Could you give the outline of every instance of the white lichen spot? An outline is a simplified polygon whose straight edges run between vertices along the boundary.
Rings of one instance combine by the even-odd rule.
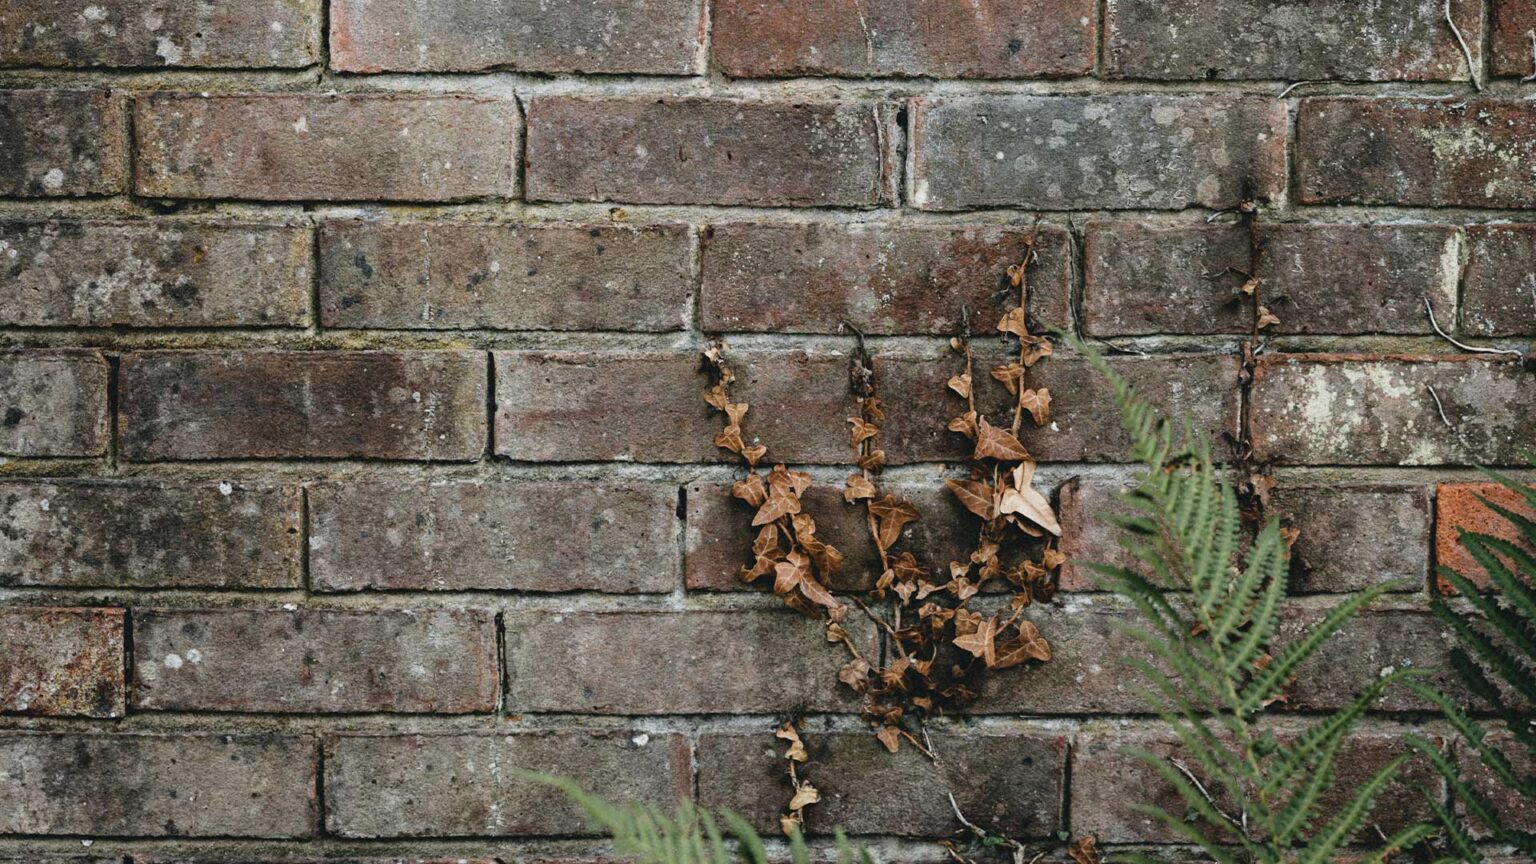
[[[44,187],[51,191],[56,191],[62,187],[65,177],[64,172],[58,168],[54,168],[47,171],[42,180]]]
[[[81,16],[89,21],[98,22],[106,20],[109,14],[107,10],[98,6],[93,5],[87,7],[81,12]]]
[[[145,12],[142,17],[145,28],[152,31],[158,30],[165,22],[160,10],[152,9]]]
[[[641,747],[646,746],[650,740],[648,734],[645,733],[641,733],[636,735],[631,739],[634,744]]]
[[[160,37],[157,41],[156,52],[157,56],[161,57],[167,65],[176,65],[181,62],[183,55],[182,49],[167,37]]]
[[[50,510],[51,504],[50,499],[42,499],[39,503],[40,509],[46,512]]]
[[[277,20],[270,23],[270,30],[275,33],[282,33],[285,29],[283,24]]]
[[[174,669],[180,669],[183,665],[183,659],[180,655],[172,653],[165,656],[164,661],[165,668]]]
[[[193,648],[186,651],[186,660],[191,663],[196,664],[200,663],[203,657],[199,649]]]
[[[307,116],[300,116],[297,121],[294,122],[293,127],[295,132],[306,133],[310,130],[307,121]]]

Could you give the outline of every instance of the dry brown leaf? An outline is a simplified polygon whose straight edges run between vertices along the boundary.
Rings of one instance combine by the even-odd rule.
[[[714,385],[704,393],[704,400],[712,407],[719,411],[725,411],[730,402],[725,382],[723,381]]]
[[[876,733],[876,737],[880,742],[889,752],[893,754],[898,752],[900,746],[901,736],[899,729],[893,726],[882,726],[880,730]]]
[[[856,463],[860,469],[870,471],[877,471],[885,465],[886,459],[886,455],[883,450],[877,449],[859,458]]]
[[[799,830],[801,823],[798,814],[792,815],[780,815],[780,826],[782,834],[786,836],[790,836]]]
[[[1021,359],[1025,367],[1032,367],[1040,360],[1051,355],[1053,351],[1051,344],[1043,337],[1020,337],[1023,345],[1023,352]]]
[[[1017,395],[1025,371],[1023,366],[1017,363],[996,366],[991,369],[991,374],[996,380],[1000,381],[1011,395]]]
[[[1255,328],[1261,330],[1273,325],[1277,325],[1281,323],[1280,319],[1271,312],[1267,307],[1260,305],[1258,308],[1258,319]]]
[[[956,647],[982,659],[986,666],[990,668],[996,663],[996,657],[994,640],[996,635],[997,623],[994,618],[984,618],[978,623],[975,631],[955,638],[952,642]]]
[[[859,418],[850,418],[851,430],[850,436],[851,446],[858,447],[865,441],[877,436],[880,430],[878,426]]]
[[[783,757],[788,760],[802,763],[808,761],[808,754],[797,731],[792,723],[787,722],[775,733],[775,737],[789,742],[789,747]]]
[[[1042,554],[1042,559],[1041,563],[1046,570],[1054,570],[1066,562],[1068,557],[1054,548],[1046,548]]]
[[[749,408],[749,403],[728,403],[724,409],[728,419],[728,425],[739,426],[741,422],[744,418]]]
[[[1021,307],[1015,307],[999,319],[996,329],[1000,332],[1010,333],[1022,338],[1028,335],[1025,320],[1025,310]]]
[[[973,411],[968,411],[963,414],[951,419],[947,426],[947,430],[963,434],[968,438],[974,440],[977,434],[977,414]]]
[[[883,499],[868,504],[869,512],[876,518],[878,529],[878,543],[882,549],[890,549],[899,538],[902,530],[906,525],[921,518],[920,514],[912,504],[888,493]]]
[[[979,420],[974,457],[978,459],[989,458],[1007,461],[1016,461],[1030,459],[1028,452],[1010,431],[992,426],[983,418]]]
[[[989,485],[975,480],[956,480],[946,478],[945,483],[962,505],[968,510],[984,520],[991,521],[994,516],[993,488]]]
[[[801,503],[798,497],[788,494],[783,494],[776,488],[757,512],[752,522],[753,527],[760,526],[774,521],[782,517],[801,512]]]
[[[838,678],[840,682],[861,693],[867,688],[869,672],[871,668],[867,661],[861,658],[855,658],[840,668]]]
[[[746,447],[741,451],[741,455],[747,460],[749,467],[755,469],[767,452],[766,446],[760,445]]]
[[[845,489],[843,495],[846,502],[851,504],[858,500],[874,498],[877,493],[876,488],[872,482],[861,473],[853,473],[848,476],[845,482]]]
[[[795,497],[801,496],[812,485],[812,478],[808,473],[796,471],[788,471],[784,465],[778,464],[772,469],[767,477],[767,481],[770,488],[792,492]]]
[[[1037,426],[1044,426],[1049,422],[1051,397],[1048,388],[1040,388],[1036,390],[1024,390],[1020,395],[1020,403],[1025,410],[1029,412]]]
[[[1075,839],[1068,848],[1068,853],[1075,864],[1102,864],[1102,859],[1096,849],[1096,838],[1090,834]]]
[[[810,782],[802,782],[798,786],[794,795],[789,803],[788,808],[793,811],[801,810],[810,805],[821,801],[820,792]]]
[[[1022,664],[1031,660],[1046,661],[1052,659],[1049,645],[1032,622],[1021,620],[1017,626],[1019,634],[997,649],[995,661],[988,668],[1003,669]]]
[[[745,447],[740,427],[736,425],[731,425],[726,427],[714,436],[713,444],[717,447],[739,454]]]
[[[1057,536],[1061,536],[1061,528],[1052,511],[1048,500],[1038,491],[1028,486],[1021,489],[1010,488],[1004,491],[998,510],[1002,514],[1017,514]]]
[[[970,399],[972,392],[972,381],[969,373],[953,376],[948,381],[949,388],[958,394],[961,398]]]
[[[753,473],[745,478],[734,482],[732,488],[732,495],[754,507],[758,507],[767,500],[767,490],[763,483],[760,475]]]

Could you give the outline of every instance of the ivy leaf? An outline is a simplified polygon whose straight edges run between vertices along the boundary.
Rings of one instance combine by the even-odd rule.
[[[1036,390],[1024,390],[1019,396],[1022,407],[1030,413],[1037,426],[1044,426],[1049,422],[1051,397],[1048,388],[1040,388]]]
[[[996,664],[995,641],[997,626],[996,620],[992,618],[984,618],[978,623],[975,631],[955,638],[952,642],[956,647],[982,659],[988,669]]]
[[[1025,485],[1018,488],[1009,488],[1004,491],[998,510],[999,514],[1016,514],[1057,536],[1061,536],[1061,528],[1052,510],[1049,502],[1041,493],[1030,486]]]
[[[732,487],[732,495],[753,507],[758,507],[768,499],[767,491],[760,476],[754,472],[747,477],[734,483]]]
[[[972,394],[972,380],[969,373],[953,376],[947,382],[950,389],[957,393],[961,398],[970,399]]]
[[[991,374],[996,380],[1000,381],[1011,395],[1017,395],[1024,373],[1024,367],[1016,362],[1008,364],[996,366],[991,369]]]
[[[968,411],[963,414],[951,419],[946,427],[949,431],[963,434],[968,438],[974,440],[977,436],[977,414],[973,411]]]
[[[989,458],[1007,461],[1015,461],[1026,460],[1030,458],[1027,451],[1012,432],[992,426],[983,417],[979,422],[974,457],[978,459]]]
[[[1102,859],[1096,849],[1096,838],[1090,834],[1077,839],[1070,844],[1067,851],[1075,864],[1102,864]]]
[[[986,521],[991,521],[994,517],[994,494],[991,486],[979,481],[946,479],[945,483],[962,505],[968,510]]]
[[[875,437],[880,431],[878,426],[859,418],[850,418],[849,422],[852,426],[850,438],[852,447],[858,447],[865,441]]]
[[[811,783],[800,783],[787,808],[793,811],[798,811],[821,800],[820,793]]]
[[[774,521],[782,517],[800,513],[801,505],[799,498],[793,495],[782,493],[776,488],[759,509],[752,522],[754,527],[763,525]]]
[[[1002,669],[1020,665],[1031,660],[1042,661],[1049,661],[1052,657],[1049,645],[1032,622],[1022,619],[1017,625],[1019,633],[1016,637],[997,649],[995,662],[989,664],[989,668]]]
[[[1010,333],[1022,338],[1029,335],[1025,323],[1025,311],[1023,307],[1016,307],[1005,314],[998,322],[996,328],[999,332]]]
[[[869,511],[877,520],[878,528],[878,541],[881,549],[889,549],[898,539],[903,528],[908,524],[921,518],[920,514],[913,505],[888,493],[885,497],[868,505]]]
[[[884,747],[892,754],[897,753],[899,749],[901,737],[898,727],[887,725],[882,727],[876,734],[877,738]]]
[[[864,692],[868,684],[868,678],[871,668],[867,661],[861,658],[855,658],[840,668],[838,675],[838,680],[855,691],[860,693]]]
[[[846,478],[843,496],[846,502],[850,504],[862,499],[871,499],[878,493],[872,482],[861,473],[853,473]]]
[[[789,742],[789,747],[784,755],[784,759],[803,763],[808,761],[808,754],[799,735],[792,723],[787,722],[775,733],[775,737]]]

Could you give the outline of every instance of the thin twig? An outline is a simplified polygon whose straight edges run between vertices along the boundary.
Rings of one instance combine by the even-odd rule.
[[[1315,80],[1301,80],[1293,83],[1288,86],[1278,94],[1277,98],[1285,98],[1294,90],[1305,85],[1317,83],[1322,83]]]
[[[1246,820],[1240,820],[1227,813],[1217,802],[1202,783],[1183,762],[1177,759],[1168,760],[1191,782],[1213,810],[1240,830],[1245,839],[1248,835]]]
[[[1440,417],[1447,428],[1454,430],[1454,426],[1448,418],[1446,414],[1440,398],[1432,385],[1426,384],[1426,386],[1435,403]]]
[[[1523,355],[1518,351],[1509,349],[1486,348],[1467,345],[1453,338],[1442,329],[1438,323],[1429,299],[1426,295],[1423,300],[1428,319],[1436,333],[1453,345],[1465,351],[1472,353],[1507,355],[1519,357]]]
[[[1444,20],[1451,31],[1466,61],[1469,77],[1476,92],[1481,92],[1483,88],[1479,80],[1477,70],[1474,65],[1473,57],[1466,41],[1453,19],[1451,5],[1451,0],[1445,0],[1444,11]]]
[[[1520,79],[1521,83],[1529,83],[1536,80],[1536,29],[1531,29],[1527,34],[1530,38],[1532,45],[1532,57],[1533,73]]]
[[[1124,347],[1101,337],[1095,337],[1095,341],[1099,342],[1121,353],[1129,354],[1146,357],[1151,355],[1147,352],[1141,351],[1136,349]]]

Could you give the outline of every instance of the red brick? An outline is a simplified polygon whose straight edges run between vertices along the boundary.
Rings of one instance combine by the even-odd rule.
[[[558,712],[640,715],[665,714],[760,714],[792,711],[846,711],[856,707],[858,698],[835,678],[847,658],[844,647],[826,642],[823,623],[787,610],[734,612],[630,612],[509,615],[505,623],[510,709],[521,712]],[[845,622],[862,651],[874,651],[875,630],[862,619],[851,617]]]
[[[806,773],[821,794],[821,802],[807,810],[809,833],[829,835],[834,827],[852,835],[878,834],[911,837],[950,837],[958,828],[946,794],[952,791],[967,818],[1014,838],[1044,838],[1061,828],[1066,776],[1067,738],[1063,733],[1034,725],[994,730],[968,729],[931,735],[931,744],[942,761],[937,764],[905,745],[893,756],[868,732],[835,732],[806,729],[802,734],[810,759]],[[700,804],[737,813],[767,835],[775,831],[786,800],[794,794],[784,769],[783,745],[765,728],[756,731],[703,733],[700,737],[698,778]]]
[[[180,733],[176,734],[83,734],[0,731],[0,790],[0,833],[31,835],[92,835],[112,837],[311,837],[317,825],[317,747],[313,738],[275,733],[243,734]]]
[[[1020,3],[991,0],[965,5],[939,0],[895,0],[860,5],[839,0],[722,0],[712,10],[714,61],[727,76],[748,78],[808,75],[869,76],[912,76],[950,78],[1017,78],[1084,75],[1093,68],[1096,9],[1091,0],[1026,0]]]
[[[405,0],[337,0],[331,6],[330,48],[333,68],[350,72],[437,72],[499,70],[546,72],[622,73],[687,75],[694,71],[704,30],[701,0],[666,0],[638,4],[625,2],[484,4],[478,3],[423,4]]]
[[[1492,12],[1492,29],[1491,56],[1493,75],[1507,77],[1524,77],[1536,72],[1533,62],[1533,49],[1528,33],[1536,27],[1536,9],[1521,0],[1491,0]]]
[[[0,260],[9,260],[8,279],[0,284],[0,315],[6,324],[25,326],[302,326],[307,323],[312,252],[308,229],[293,224],[91,221],[87,222],[0,222]]]
[[[1411,668],[1438,670],[1428,681],[1459,701],[1465,702],[1464,692],[1448,669],[1454,637],[1433,615],[1393,609],[1375,609],[1357,615],[1322,645],[1322,649],[1298,667],[1294,681],[1286,691],[1286,700],[1275,707],[1305,711],[1333,710],[1350,703],[1365,689],[1390,671]],[[1319,605],[1297,605],[1284,609],[1275,644],[1281,650],[1313,629],[1332,604]],[[1432,705],[1402,687],[1392,687],[1375,704],[1376,711],[1427,711]]]
[[[108,364],[100,352],[92,350],[61,349],[0,352],[0,456],[43,457],[88,457],[104,455],[109,437],[107,401]]]
[[[1392,582],[1402,583],[1394,591],[1423,592],[1429,574],[1430,506],[1427,488],[1417,485],[1347,485],[1336,483],[1293,483],[1283,479],[1273,493],[1268,513],[1300,532],[1291,550],[1291,593],[1340,593],[1362,590],[1379,583]]]
[[[1283,4],[1267,0],[1239,0],[1218,4],[1193,0],[1109,0],[1106,18],[1108,75],[1117,78],[1177,80],[1259,79],[1374,81],[1468,81],[1467,61],[1445,27],[1445,4],[1423,0],[1387,0],[1366,7],[1352,0]],[[1477,0],[1454,0],[1451,9],[1460,31],[1467,36],[1476,67],[1480,68],[1481,3]]]
[[[463,351],[271,352],[152,351],[125,355],[122,361],[120,430],[123,456],[136,461],[282,457],[471,460],[480,457],[485,447],[486,362],[482,353]]]
[[[1531,832],[1536,831],[1536,800],[1521,795],[1509,786],[1482,763],[1475,749],[1463,742],[1459,742],[1455,753],[1460,769],[1460,775],[1471,788],[1481,794],[1492,806],[1504,830]],[[1486,742],[1505,755],[1518,776],[1529,778],[1536,772],[1536,760],[1529,748],[1515,739],[1507,731],[1495,730],[1489,733]],[[1466,813],[1465,804],[1457,804],[1463,815],[1468,818],[1473,836],[1487,839],[1490,833],[1478,820]],[[1509,864],[1518,864],[1513,859]]]
[[[1536,225],[1478,225],[1467,228],[1469,258],[1463,285],[1461,331],[1469,335],[1494,337],[1509,336],[1536,336]]]
[[[684,327],[692,294],[689,228],[679,225],[650,226],[541,224],[395,223],[335,221],[322,224],[320,239],[320,313],[323,326],[392,329],[482,328],[521,330],[678,330]]]
[[[1523,167],[1536,157],[1536,111],[1528,101],[1485,98],[1460,101],[1384,98],[1322,98],[1302,100],[1297,123],[1297,180],[1301,203],[1344,203],[1517,208],[1527,206],[1536,191],[1536,182]]]
[[[1281,321],[1269,332],[1284,334],[1433,334],[1422,301],[1429,296],[1441,321],[1454,321],[1459,270],[1457,230],[1451,226],[1409,225],[1268,224],[1258,227],[1262,300]],[[1089,224],[1085,238],[1084,320],[1089,333],[1106,336],[1165,334],[1246,334],[1252,326],[1253,308],[1240,291],[1251,265],[1248,230],[1240,226],[1202,225],[1163,227],[1127,222],[1101,222]]]
[[[135,709],[295,713],[381,712],[452,713],[486,712],[495,709],[498,679],[495,622],[491,613],[477,610],[332,611],[135,609],[134,614]]]
[[[972,325],[978,332],[993,332],[999,313],[997,296],[1018,296],[1009,286],[1007,268],[1023,260],[1030,227],[965,227],[819,223],[799,224],[726,223],[706,228],[702,264],[701,319],[706,331],[846,333],[845,321],[870,334],[955,334],[961,330],[961,305],[973,312]],[[1066,230],[1042,225],[1038,238],[1038,263],[1030,270],[1029,314],[1036,321],[1069,328],[1073,250]]]
[[[70,197],[112,195],[125,189],[127,166],[123,101],[105,90],[0,90],[0,146],[8,155],[0,164],[0,196],[39,197]]]
[[[136,192],[145,197],[271,200],[383,200],[454,201],[514,194],[520,121],[516,105],[510,101],[467,96],[407,94],[352,94],[332,95],[267,93],[263,94],[149,94],[136,99]]]
[[[1480,587],[1491,585],[1487,572],[1459,542],[1460,532],[1467,531],[1489,535],[1509,541],[1536,554],[1536,549],[1523,541],[1517,528],[1501,515],[1487,506],[1483,499],[1536,520],[1536,511],[1524,497],[1498,483],[1441,483],[1437,489],[1435,511],[1435,540],[1436,562],[1467,577]]]
[[[315,64],[319,56],[320,0],[250,0],[225,7],[167,3],[156,0],[12,0],[0,22],[0,66],[240,68],[299,67]]]
[[[650,99],[542,96],[528,102],[527,197],[535,201],[615,201],[628,203],[871,207],[894,200],[894,113],[886,104],[822,102],[779,103],[717,98],[658,98]]]
[[[499,734],[339,735],[327,742],[326,823],[329,832],[345,837],[593,835],[600,832],[587,822],[580,808],[556,790],[516,778],[517,771],[538,771],[568,777],[611,800],[650,804],[670,813],[674,802],[691,794],[690,744],[685,735],[667,732],[571,730]]]
[[[0,651],[7,659],[0,667],[0,713],[14,712],[35,715],[114,717],[123,715],[125,686],[123,653],[124,611],[119,609],[11,607],[0,609]]]
[[[1536,403],[1536,378],[1515,363],[1492,362],[1484,355],[1401,357],[1373,355],[1307,355],[1261,358],[1254,382],[1252,427],[1255,455],[1262,460],[1306,464],[1522,464],[1522,452],[1536,447],[1536,430],[1523,407]],[[1444,420],[1436,403],[1437,396],[1444,411]]]
[[[1057,604],[1034,606],[1025,613],[1051,645],[1053,657],[1049,662],[984,674],[979,684],[980,697],[966,709],[972,714],[1021,714],[1062,715],[1142,713],[1148,711],[1145,682],[1128,662],[1132,658],[1150,662],[1154,658],[1133,639],[1126,638],[1125,628],[1140,624],[1135,610],[1117,598],[1102,596],[1073,597]]]
[[[313,587],[323,591],[396,590],[470,590],[668,592],[677,587],[680,554],[675,543],[677,490],[674,484],[612,481],[592,482],[469,481],[404,483],[392,480],[327,482],[309,488],[310,570]]]
[[[1063,529],[1059,550],[1068,557],[1060,572],[1059,587],[1063,592],[1096,592],[1101,586],[1099,574],[1091,568],[1095,565],[1137,569],[1139,561],[1133,551],[1126,548],[1120,542],[1126,535],[1113,524],[1112,518],[1133,515],[1136,509],[1123,501],[1123,496],[1135,488],[1135,483],[1125,477],[1074,477],[1062,485],[1059,494],[1058,519]]]
[[[1198,96],[1118,94],[1093,96],[1001,95],[917,98],[912,102],[911,175],[913,204],[926,210],[958,210],[989,207],[1040,209],[1177,209],[1194,205],[1228,208],[1244,197],[1276,198],[1284,185],[1285,105],[1273,99],[1209,94]]]

